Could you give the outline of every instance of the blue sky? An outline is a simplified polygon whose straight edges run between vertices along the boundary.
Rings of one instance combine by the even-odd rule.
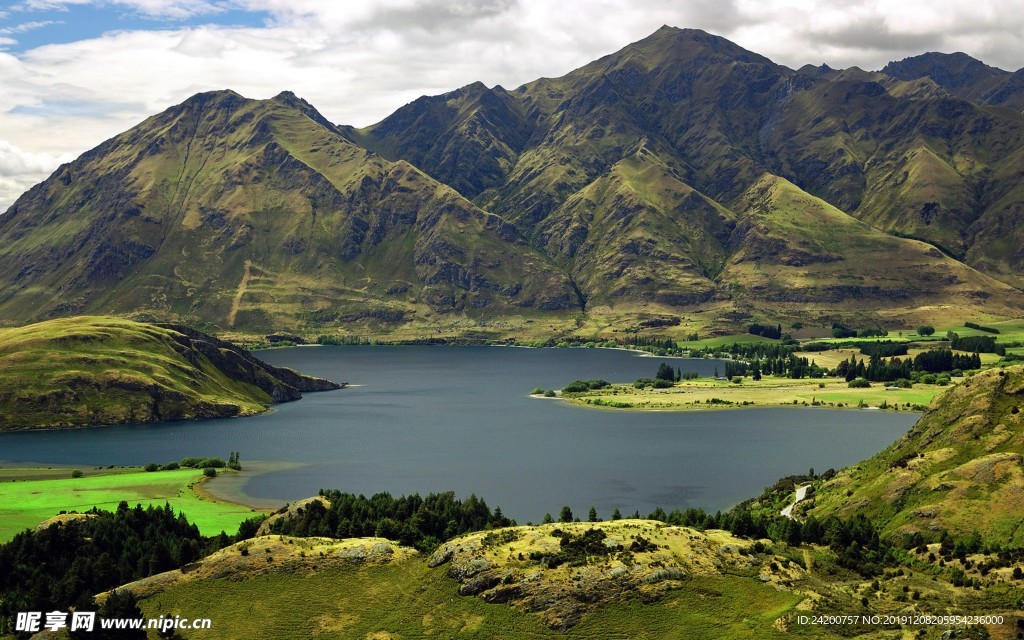
[[[171,0],[0,0],[0,213],[24,191],[84,151],[202,90],[232,89],[249,98],[268,98],[284,90],[293,90],[333,122],[361,126],[372,124],[418,96],[442,93],[476,81],[511,88],[540,77],[560,75],[645,37],[664,25],[704,29],[789,67],[826,63],[835,68],[880,69],[886,62],[930,51],[962,51],[1007,71],[1024,68],[1024,15],[1020,0],[595,0]]]
[[[245,10],[227,5],[210,5],[210,10],[200,10],[190,13],[148,13],[139,7],[109,2],[95,3],[21,2],[0,5],[0,36],[4,41],[0,49],[15,54],[49,44],[62,44],[97,38],[108,32],[122,30],[162,30],[194,27],[211,24],[227,27],[261,27],[270,19],[270,14],[262,11]]]

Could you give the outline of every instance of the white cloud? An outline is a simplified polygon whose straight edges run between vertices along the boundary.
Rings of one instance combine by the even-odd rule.
[[[47,154],[29,152],[19,148],[5,140],[0,139],[0,211],[4,210],[23,192],[33,185],[46,178],[57,166],[72,159],[73,155],[54,156]]]
[[[547,0],[350,0],[343,2],[312,0],[28,0],[22,5],[37,7],[92,2],[109,8],[114,3],[147,16],[178,17],[208,15],[230,8],[265,12],[270,17],[266,26],[241,28],[208,26],[147,31],[112,31],[94,39],[41,47],[16,56],[1,52],[0,139],[53,164],[65,153],[79,153],[200,90],[231,88],[248,97],[266,98],[288,88],[309,101],[335,123],[369,125],[420,95],[444,92],[478,80],[511,88],[542,76],[557,76],[646,36],[663,24],[706,29],[790,67],[811,63],[877,69],[889,61],[931,50],[962,51],[1010,71],[1024,66],[1024,19],[1017,0],[847,0],[696,0],[672,3],[650,0],[593,0],[586,2],[551,2]],[[0,212],[10,200],[0,193]]]
[[[60,24],[60,21],[54,21],[48,20],[46,21],[34,21],[23,23],[9,27],[0,28],[0,34],[9,35],[24,33],[36,29],[56,24]]]
[[[192,0],[26,0],[10,8],[16,11],[24,12],[47,11],[66,11],[72,6],[93,5],[97,7],[104,7],[114,5],[124,7],[150,17],[176,19],[221,12],[234,4],[226,1]]]

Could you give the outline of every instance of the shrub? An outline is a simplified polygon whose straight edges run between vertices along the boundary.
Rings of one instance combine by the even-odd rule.
[[[935,328],[930,325],[922,325],[917,328],[918,335],[923,336],[932,336],[935,332]]]
[[[222,468],[226,466],[225,460],[215,457],[205,458],[189,457],[181,460],[180,465],[181,467],[190,468],[206,468],[210,467],[217,468]]]
[[[180,469],[179,463],[175,462],[169,462],[161,467],[161,470],[169,471],[170,470],[175,470]]]
[[[154,472],[158,470],[160,466],[153,462],[149,462],[151,463],[146,464],[144,468],[144,471],[149,472]]]
[[[856,330],[837,323],[834,323],[832,327],[832,334],[834,338],[842,338],[857,337],[857,332]]]
[[[984,326],[978,324],[973,322],[965,322],[964,326],[973,329],[995,334],[999,334],[1001,332],[997,329],[992,327]]]
[[[867,388],[871,386],[870,382],[863,378],[856,378],[848,383],[848,388]]]
[[[553,390],[546,390],[543,395],[548,398],[555,397],[556,395],[555,391]]]
[[[731,380],[732,383],[736,384],[740,384],[742,381],[742,377],[740,376],[733,376]]]
[[[533,395],[540,395],[544,394],[545,390],[543,388],[537,387],[531,391],[532,396]]]
[[[216,477],[217,473],[216,469],[212,467],[207,467],[203,469],[203,475],[206,477]]]
[[[589,380],[585,381],[581,380],[576,380],[571,382],[563,389],[563,393],[578,393],[590,390],[597,390],[611,386],[609,382],[602,380]]]
[[[652,386],[657,389],[670,388],[674,386],[673,382],[667,380],[661,379],[657,379],[653,382]]]
[[[81,470],[77,469],[76,469],[72,471],[71,476],[73,478],[80,478],[84,476],[84,474]]]

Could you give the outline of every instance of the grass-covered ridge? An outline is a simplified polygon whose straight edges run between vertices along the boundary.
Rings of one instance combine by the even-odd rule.
[[[760,564],[771,557],[748,552],[754,543],[720,531],[706,533],[644,520],[626,520],[614,522],[553,524],[499,529],[459,536],[428,557],[381,539],[332,540],[320,538],[260,537],[228,547],[210,556],[186,574],[174,571],[129,585],[142,598],[142,610],[192,617],[202,611],[217,612],[216,628],[222,637],[283,638],[379,638],[452,637],[479,638],[568,637],[572,638],[659,637],[684,625],[707,637],[769,638],[782,636],[772,623],[798,603],[801,597],[774,587],[800,574],[799,569],[780,558],[763,585],[757,578]],[[561,537],[583,540],[589,531],[601,531],[603,551],[546,570],[535,557],[561,549]],[[238,567],[239,579],[217,579],[226,567]]]
[[[334,384],[305,377],[288,370],[269,367],[234,346],[183,327],[172,328],[107,317],[78,317],[47,321],[15,329],[0,329],[0,430],[94,425],[248,415],[263,412],[270,403],[301,398],[301,390],[338,388]]]

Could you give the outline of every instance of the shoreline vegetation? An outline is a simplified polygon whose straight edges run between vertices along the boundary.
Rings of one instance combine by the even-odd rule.
[[[638,410],[643,411],[693,411],[804,407],[809,408],[881,410],[923,412],[929,404],[952,386],[916,384],[909,388],[896,389],[876,382],[869,388],[850,388],[847,382],[833,379],[823,381],[815,380],[782,378],[757,381],[745,380],[737,385],[728,380],[704,379],[677,382],[665,389],[650,388],[638,389],[632,384],[612,384],[601,389],[572,393],[555,392],[553,396],[533,393],[531,396],[561,399],[574,406],[589,408]]]
[[[562,399],[575,406],[630,410],[687,411],[777,407],[810,407],[923,412],[938,396],[980,372],[1024,360],[1024,322],[1003,322],[998,328],[967,321],[963,326],[946,329],[938,336],[934,327],[922,325],[915,334],[891,336],[881,328],[857,330],[835,324],[832,337],[797,340],[777,327],[750,325],[750,335],[716,339],[696,348],[670,339],[634,337],[632,349],[663,358],[686,357],[717,361],[715,376],[701,376],[695,371],[684,372],[662,362],[654,378],[641,378],[633,382],[575,379],[561,390],[534,388],[531,396]]]

